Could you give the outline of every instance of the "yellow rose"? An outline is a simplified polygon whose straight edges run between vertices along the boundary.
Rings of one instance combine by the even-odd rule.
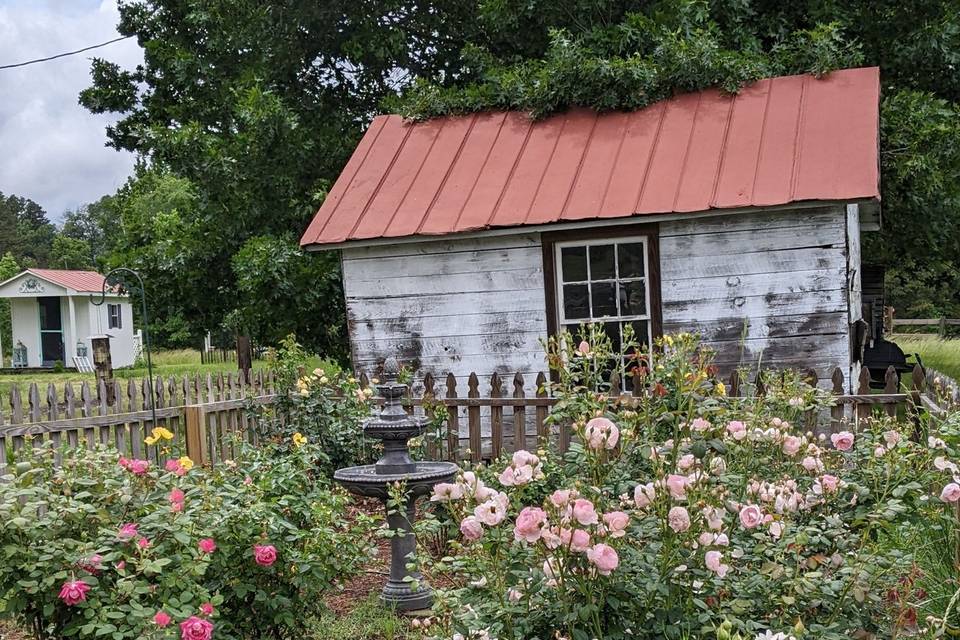
[[[292,435],[292,441],[295,446],[299,448],[308,441],[301,433],[297,432]]]
[[[325,385],[326,384],[330,381],[329,380],[326,376],[322,376],[318,379],[320,383]]]
[[[717,395],[724,396],[726,395],[726,390],[725,385],[721,382],[717,382],[714,387],[717,394]]]
[[[194,463],[188,456],[184,456],[179,458],[178,462],[182,468],[188,471],[194,467]]]
[[[154,441],[162,440],[171,440],[174,438],[174,434],[167,429],[163,427],[157,427],[152,430],[151,435]],[[153,443],[148,442],[149,445]]]
[[[144,439],[145,443],[149,446],[153,446],[159,440],[153,436],[149,436]]]

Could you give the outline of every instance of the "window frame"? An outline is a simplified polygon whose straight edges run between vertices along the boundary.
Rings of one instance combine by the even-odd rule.
[[[661,281],[659,243],[659,224],[651,223],[602,226],[541,233],[546,307],[547,329],[549,337],[558,335],[561,329],[559,305],[562,299],[559,257],[561,246],[612,244],[643,240],[646,246],[646,265],[645,277],[649,306],[647,312],[651,339],[655,340],[662,335]]]
[[[107,303],[108,323],[108,330],[115,329],[122,330],[122,305],[119,303]],[[112,311],[116,308],[116,325],[113,324],[114,316]]]

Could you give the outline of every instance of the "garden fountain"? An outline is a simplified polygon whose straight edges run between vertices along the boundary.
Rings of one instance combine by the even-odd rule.
[[[416,549],[416,540],[412,528],[415,517],[415,502],[417,498],[429,494],[436,483],[452,481],[459,467],[451,462],[413,461],[409,453],[408,440],[422,434],[426,430],[428,418],[408,416],[401,403],[408,386],[397,381],[399,370],[397,361],[391,357],[384,363],[383,382],[376,386],[384,404],[379,416],[367,419],[362,427],[365,435],[381,440],[384,448],[383,456],[374,464],[344,468],[336,471],[333,477],[350,492],[359,495],[378,498],[387,505],[387,525],[394,533],[391,539],[390,577],[382,589],[381,598],[384,603],[400,611],[426,610],[432,603],[432,591],[417,571],[408,570],[408,563]],[[406,484],[407,501],[403,509],[392,509],[387,504],[390,486],[396,483]]]

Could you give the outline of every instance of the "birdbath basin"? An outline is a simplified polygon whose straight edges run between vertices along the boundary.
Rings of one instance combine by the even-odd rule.
[[[334,473],[334,479],[353,494],[381,499],[386,505],[390,487],[396,483],[405,483],[407,500],[403,510],[386,509],[388,527],[394,532],[391,541],[390,575],[381,593],[381,601],[399,611],[427,610],[432,604],[432,591],[418,571],[407,568],[417,547],[412,527],[415,517],[415,503],[417,498],[429,494],[435,484],[452,481],[459,467],[451,462],[415,461],[410,458],[408,440],[424,433],[429,420],[422,417],[408,416],[401,403],[408,386],[397,382],[399,368],[395,358],[389,358],[384,365],[383,383],[376,387],[385,402],[379,416],[366,420],[363,426],[364,434],[383,441],[384,454],[375,464],[341,468]]]

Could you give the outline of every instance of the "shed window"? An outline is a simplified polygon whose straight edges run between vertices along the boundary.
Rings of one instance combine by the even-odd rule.
[[[107,304],[108,316],[108,329],[122,329],[122,323],[121,304]]]
[[[625,326],[632,326],[636,341],[650,348],[654,332],[650,287],[651,283],[649,238],[645,236],[611,239],[561,241],[554,244],[554,263],[557,330],[566,330],[576,335],[582,323],[602,323],[615,351],[621,350]]]

